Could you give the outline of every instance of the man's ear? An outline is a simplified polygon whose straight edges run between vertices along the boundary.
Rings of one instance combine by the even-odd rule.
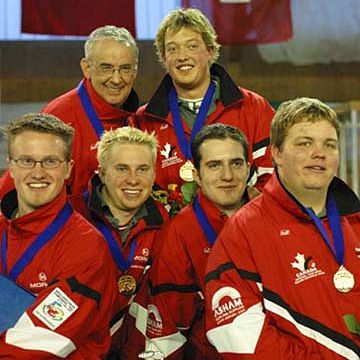
[[[199,172],[195,167],[192,171],[193,175],[193,178],[196,183],[200,188],[201,186],[201,177]]]
[[[105,171],[99,166],[97,170],[97,172],[102,183],[104,183]]]
[[[274,165],[278,166],[280,165],[281,167],[282,159],[282,155],[281,151],[277,146],[273,145],[271,145],[271,153]]]
[[[90,79],[90,66],[89,62],[86,58],[82,58],[80,61],[80,65],[83,75],[86,79]]]

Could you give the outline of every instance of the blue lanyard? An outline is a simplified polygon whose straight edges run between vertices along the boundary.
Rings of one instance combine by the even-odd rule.
[[[118,268],[124,272],[128,270],[132,263],[134,256],[136,248],[136,239],[133,239],[131,245],[129,254],[128,259],[126,259],[119,246],[110,229],[101,221],[96,221],[95,224],[98,230],[102,233],[105,238],[110,250],[112,257]]]
[[[311,208],[304,208],[304,209],[314,222],[318,230],[321,234],[326,243],[336,258],[339,265],[343,265],[344,261],[344,242],[342,229],[341,224],[340,216],[333,196],[329,193],[327,200],[326,207],[329,223],[330,228],[334,241],[334,247],[332,244],[320,219],[319,219]]]
[[[7,277],[14,281],[17,279],[17,278],[36,255],[58,232],[62,229],[66,222],[72,214],[73,210],[69,203],[66,203],[62,209],[58,214],[54,220],[34,241],[25,251],[23,254],[15,264],[9,273]],[[2,274],[6,274],[7,270],[6,266],[7,250],[7,233],[5,230],[2,235],[1,248]]]
[[[211,81],[207,90],[196,117],[194,125],[192,129],[189,141],[187,140],[184,129],[182,121],[178,102],[178,98],[177,93],[175,87],[170,90],[169,97],[169,103],[170,109],[174,124],[176,136],[182,153],[186,160],[190,160],[192,156],[191,155],[191,149],[190,145],[196,134],[200,131],[204,124],[206,120],[208,111],[210,107],[211,103],[215,90],[215,86],[213,81]]]
[[[77,90],[81,103],[84,109],[91,124],[97,135],[98,140],[99,140],[104,131],[103,125],[98,117],[96,112],[91,102],[90,98],[82,80],[78,85]]]
[[[97,228],[103,235],[109,247],[112,257],[118,268],[123,271],[127,271],[130,267],[133,260],[136,248],[136,239],[133,239],[130,249],[129,255],[128,259],[125,258],[116,240],[113,236],[111,230],[101,221],[96,221],[95,224]],[[88,190],[83,191],[83,198],[86,205],[90,195]]]
[[[198,195],[196,195],[193,201],[193,208],[196,215],[198,221],[207,239],[211,246],[214,244],[217,237],[217,233],[216,232],[210,223],[205,213],[201,207],[198,200]]]

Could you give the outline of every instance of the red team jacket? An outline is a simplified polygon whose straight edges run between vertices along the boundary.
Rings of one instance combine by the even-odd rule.
[[[132,276],[136,279],[138,287],[137,293],[132,296],[126,296],[118,293],[115,307],[116,311],[113,315],[111,332],[113,337],[111,355],[111,359],[138,359],[138,354],[144,350],[145,343],[146,319],[136,319],[137,315],[137,296],[142,298],[141,303],[146,303],[145,294],[148,293],[146,287],[142,290],[142,294],[138,295],[142,283],[147,271],[151,267],[153,242],[160,227],[168,217],[166,210],[159,206],[157,202],[149,198],[145,203],[145,205],[149,216],[140,219],[136,225],[131,229],[126,241],[125,245],[122,245],[120,236],[104,216],[104,212],[99,199],[96,188],[101,184],[98,175],[94,175],[89,184],[89,196],[86,204],[82,195],[75,195],[70,196],[70,200],[74,207],[86,217],[95,224],[98,220],[106,224],[108,228],[112,230],[112,235],[117,241],[126,259],[128,259],[131,246],[134,241],[136,242],[136,248],[133,260],[127,274]],[[116,280],[124,273],[117,267],[116,276]],[[131,315],[128,314],[131,304],[132,306]],[[135,320],[140,329],[138,330],[135,325]]]
[[[94,146],[99,139],[81,104],[76,87],[70,91],[56,98],[46,105],[42,111],[56,116],[65,123],[74,127],[75,131],[72,155],[76,165],[73,168],[71,177],[68,181],[68,193],[80,193],[87,188],[87,183],[97,168],[96,151]],[[96,93],[89,80],[83,79],[84,84],[96,112],[105,130],[109,130],[128,125],[133,125],[134,114],[138,106],[138,98],[134,90],[130,94],[122,109],[116,108],[109,104]],[[0,199],[7,192],[15,186],[7,171],[0,180]]]
[[[216,123],[222,123],[238,127],[246,136],[249,142],[249,160],[251,167],[251,175],[257,174],[252,180],[264,175],[263,180],[268,179],[268,174],[272,172],[272,163],[269,145],[270,126],[274,111],[268,102],[259,95],[243,88],[238,88],[224,69],[219,64],[213,64],[211,68],[211,75],[220,78],[220,100],[216,104],[217,110],[207,118],[205,125]],[[175,184],[182,185],[182,181],[179,176],[179,169],[184,164],[185,159],[179,147],[175,132],[174,126],[168,103],[168,94],[172,86],[171,77],[167,74],[149,102],[137,111],[137,123],[142,130],[155,131],[159,141],[159,148],[157,160],[156,183],[166,191],[169,184]],[[188,140],[192,131],[183,120],[183,124]],[[256,186],[262,188],[261,179]]]
[[[109,326],[111,316],[109,309],[113,308],[116,296],[115,270],[111,260],[111,256],[100,234],[84,218],[74,211],[63,227],[36,255],[16,280],[17,284],[37,295],[36,301],[21,317],[15,325],[0,336],[0,359],[32,360],[51,359],[92,360],[104,358],[109,349],[111,340]],[[1,205],[0,232],[7,231],[8,243],[6,269],[11,270],[14,264],[34,240],[55,218],[66,202],[65,188],[53,201],[37,210],[19,218],[11,219],[11,215],[17,207],[16,192],[14,191],[5,196]],[[62,316],[56,316],[57,304],[61,302]]]
[[[360,359],[360,337],[351,332],[346,325],[343,316],[349,314],[360,320],[360,203],[352,191],[340,180],[335,178],[328,189],[334,196],[341,218],[345,250],[345,266],[355,277],[355,286],[350,292],[342,293],[335,289],[333,278],[339,267],[334,255],[312,221],[299,204],[282,186],[275,173],[264,188],[263,194],[239,210],[226,224],[216,243],[208,261],[206,281],[206,293],[207,337],[225,359],[328,359]],[[330,233],[327,216],[321,220],[327,232]]]
[[[154,345],[169,359],[205,359],[210,360],[221,359],[214,347],[210,345],[205,336],[204,291],[205,285],[204,281],[206,263],[212,247],[206,237],[196,216],[192,205],[188,205],[168,223],[160,233],[161,241],[161,249],[157,253],[150,275],[152,297],[149,307],[149,316],[147,334],[151,340],[148,350],[152,350]],[[199,190],[198,194],[199,202],[215,232],[219,233],[227,219]]]

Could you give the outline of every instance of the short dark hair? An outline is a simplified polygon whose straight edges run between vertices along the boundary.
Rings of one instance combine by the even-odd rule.
[[[65,156],[67,160],[71,160],[71,152],[74,133],[74,128],[66,124],[55,116],[44,113],[28,113],[17,118],[11,121],[7,127],[6,132],[8,139],[8,152],[10,157],[11,144],[16,136],[27,131],[49,134],[58,136],[64,143]]]
[[[215,139],[224,140],[229,138],[241,144],[243,148],[244,153],[245,161],[248,162],[249,152],[249,147],[247,138],[245,136],[238,128],[220,123],[204,126],[197,134],[191,144],[191,151],[194,164],[195,168],[199,171],[200,167],[201,156],[200,151],[200,147],[203,142],[210,139]]]

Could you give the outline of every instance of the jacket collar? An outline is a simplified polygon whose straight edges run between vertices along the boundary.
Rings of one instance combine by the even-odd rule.
[[[92,217],[96,217],[103,221],[104,219],[104,210],[101,204],[101,200],[99,196],[99,190],[102,184],[99,175],[95,174],[91,179],[89,183],[89,196],[87,202],[87,207],[90,212]],[[164,220],[160,212],[153,199],[149,195],[149,197],[144,204],[146,208],[148,215],[144,217],[145,224],[149,227],[158,227],[163,224]]]
[[[303,218],[310,218],[303,209],[303,205],[284,187],[279,178],[277,171],[275,170],[272,176],[268,181],[264,188],[264,194],[270,197],[279,204],[279,206],[298,217]],[[348,185],[338,177],[334,177],[330,184],[328,191],[333,195],[340,215],[344,216],[356,213],[360,211],[360,200]]]
[[[115,107],[105,101],[95,90],[92,85],[91,81],[88,79],[83,79],[83,82],[86,89],[99,117],[102,118],[110,118],[122,116],[127,115],[134,113],[137,109],[139,105],[139,99],[137,94],[134,89],[132,89],[127,99],[124,103],[121,109]]]
[[[230,76],[223,67],[218,64],[214,63],[210,68],[210,72],[212,76],[216,76],[220,81],[220,99],[224,107],[228,106],[242,100],[244,96],[240,89],[239,89]],[[168,102],[168,94],[173,85],[172,80],[169,74],[166,74],[159,86],[150,100],[146,108],[146,113],[162,118],[166,118],[170,110]]]

